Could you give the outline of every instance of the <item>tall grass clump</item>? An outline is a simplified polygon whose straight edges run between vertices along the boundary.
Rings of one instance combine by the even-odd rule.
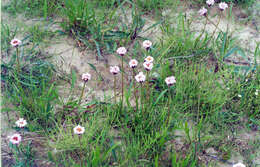
[[[31,126],[32,130],[40,129],[42,130],[46,130],[50,128],[54,125],[54,116],[53,105],[57,98],[57,93],[56,86],[54,80],[54,66],[47,61],[47,56],[42,54],[36,47],[29,48],[25,47],[26,40],[22,40],[19,45],[15,46],[15,50],[11,49],[8,55],[6,55],[1,63],[1,81],[3,86],[2,90],[4,94],[4,101],[9,104],[13,104],[12,108],[16,113],[17,116],[26,118],[32,122],[34,126]],[[9,111],[9,108],[4,108],[3,111]]]
[[[25,12],[26,16],[31,17],[32,15],[35,16],[40,16],[45,18],[53,16],[58,11],[59,11],[57,7],[63,2],[60,0],[29,0],[25,1],[19,0],[11,0],[8,4],[3,7],[3,10],[15,15],[19,13],[21,13]]]
[[[62,9],[62,16],[65,18],[61,24],[65,31],[70,33],[80,44],[86,47],[91,48],[96,50],[98,56],[97,58],[105,55],[114,53],[115,51],[120,45],[133,43],[134,40],[141,37],[139,36],[140,32],[144,31],[156,25],[153,25],[145,30],[143,30],[145,20],[141,18],[141,14],[136,8],[135,4],[125,1],[121,3],[120,1],[116,1],[116,5],[112,6],[108,8],[104,11],[103,7],[96,7],[96,2],[87,2],[83,0],[79,0],[73,1],[66,0]],[[134,6],[130,9],[126,6],[132,5]],[[122,17],[118,16],[119,13]]]
[[[170,24],[170,22],[165,22],[161,28],[163,34],[160,46],[162,53],[160,56],[160,60],[165,59],[173,59],[169,57],[172,55],[177,58],[195,58],[197,57],[202,58],[208,55],[211,51],[210,47],[208,47],[208,44],[210,39],[207,33],[203,30],[198,34],[195,33],[190,31],[190,24],[185,18],[183,14],[181,14],[176,17],[176,19],[178,23],[175,27]]]

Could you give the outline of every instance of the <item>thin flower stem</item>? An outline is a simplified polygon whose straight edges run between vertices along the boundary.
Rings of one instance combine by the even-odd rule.
[[[114,98],[116,104],[116,76],[114,74]]]
[[[123,108],[123,104],[124,90],[124,81],[123,83],[124,79],[123,68],[123,56],[121,56],[121,68],[122,66],[121,71],[121,78],[122,82],[121,80],[122,84],[122,89],[121,87],[122,91],[122,97],[121,98],[122,102],[122,106]]]
[[[141,112],[143,112],[143,86],[141,82],[140,85],[141,83],[140,91],[141,89],[140,94],[140,98],[141,108]]]
[[[211,42],[212,38],[214,38],[215,33],[217,29],[221,19],[222,14],[220,14],[220,16],[216,26],[215,30],[214,30],[210,40]]]
[[[231,15],[232,11],[231,9],[232,9],[231,7],[228,13],[228,20],[226,32],[228,35],[229,29],[229,24],[231,20],[232,22],[232,13]],[[230,18],[231,18],[231,19],[230,20]]]
[[[83,162],[82,158],[84,157],[81,155],[79,156],[82,156],[82,157],[80,157],[80,166],[82,167],[83,163]],[[82,136],[78,135],[79,141],[80,146],[82,146],[81,141],[81,137]]]
[[[170,85],[168,88],[169,93],[168,91],[168,112],[166,124],[167,126],[169,122],[170,112],[170,104],[171,98],[170,89]]]
[[[206,16],[206,20],[215,26],[215,28],[220,30],[220,31],[222,30],[218,28],[218,25],[217,25],[213,22]]]
[[[84,92],[85,86],[86,88],[86,83],[85,81],[81,92],[81,93],[78,103],[78,105],[80,105]]]
[[[206,19],[203,29],[201,33],[197,39],[200,40],[200,39],[204,33],[206,28],[207,23],[207,19]],[[195,47],[197,43],[196,41],[195,45]]]
[[[150,99],[149,96],[150,92],[149,91],[149,71],[147,71],[147,76],[146,89],[147,102],[148,104]]]
[[[206,19],[203,29],[202,34],[204,34],[206,28],[207,22],[209,20]]]
[[[17,67],[17,72],[20,72],[20,67],[19,54],[19,50],[17,46],[16,49],[16,58],[17,64],[16,69]]]
[[[137,99],[136,82],[135,82],[135,75],[136,75],[135,69],[133,68],[133,86],[134,86],[134,97],[136,102],[136,109],[138,107],[138,98]],[[136,110],[137,110],[137,109]]]
[[[200,96],[199,94],[198,100],[198,104],[197,117],[197,124],[199,122],[200,110]]]
[[[18,75],[21,70],[20,71],[20,66],[19,53],[19,49],[17,45],[16,50],[16,63],[17,61],[16,68],[16,73],[13,75],[15,75],[15,79],[17,79],[17,86],[21,94],[24,94],[24,89],[23,91],[22,86],[20,82],[19,81],[19,76]],[[21,103],[21,98],[20,101]]]
[[[17,160],[18,160],[19,150],[18,144],[15,144],[14,147],[14,154],[16,155],[14,155],[16,159]]]

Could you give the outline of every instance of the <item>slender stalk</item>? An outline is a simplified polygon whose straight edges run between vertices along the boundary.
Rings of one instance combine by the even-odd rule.
[[[133,82],[134,92],[134,96],[136,103],[136,109],[138,106],[138,101],[136,87],[135,77],[136,73],[134,67],[133,69]]]
[[[114,98],[116,104],[116,76],[114,74]]]
[[[203,29],[203,30],[201,35],[204,34],[206,28],[207,22],[209,20],[206,19]]]
[[[85,86],[86,88],[86,83],[85,81],[81,92],[81,93],[78,103],[78,105],[80,105],[84,92]]]
[[[221,13],[217,23],[215,30],[214,30],[210,40],[211,42],[212,38],[214,38],[215,33],[217,29],[221,19],[222,14]]]
[[[206,20],[211,23],[211,24],[215,26],[215,28],[220,30],[220,31],[222,30],[218,28],[218,25],[217,25],[213,22],[206,16]]]
[[[198,105],[197,118],[197,124],[199,122],[200,108],[200,96],[199,94],[198,101]]]
[[[122,84],[121,86],[122,86],[121,90],[122,88],[122,97],[121,98],[122,102],[122,106],[123,106],[123,102],[124,92],[124,81],[123,83],[124,79],[123,68],[123,56],[121,56],[121,78],[122,82],[121,80]]]
[[[169,122],[170,112],[170,104],[171,98],[170,89],[170,85],[168,88],[169,93],[168,91],[168,112],[166,124],[167,126]]]
[[[16,59],[17,63],[16,68],[17,68],[17,72],[20,72],[20,67],[19,54],[19,50],[17,46],[16,49]]]
[[[82,157],[80,157],[80,167],[84,166],[83,165],[83,159],[82,161],[83,157],[83,156],[82,155],[79,156],[82,156]],[[78,135],[79,141],[80,146],[82,146],[81,141],[81,137],[82,136]]]
[[[143,112],[143,86],[141,82],[140,85],[141,83],[140,90],[141,90],[140,93],[140,98],[141,108],[141,112]]]
[[[149,88],[149,71],[147,71],[147,76],[146,89],[147,102],[148,104],[150,100],[149,95],[150,97],[149,93],[150,95]]]

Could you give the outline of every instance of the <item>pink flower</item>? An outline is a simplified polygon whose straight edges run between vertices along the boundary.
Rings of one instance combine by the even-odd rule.
[[[13,47],[19,47],[17,46],[21,45],[21,41],[18,39],[12,39],[10,43]]]
[[[155,59],[151,56],[147,56],[144,61],[147,62],[148,62],[152,63],[154,60]]]
[[[118,66],[110,66],[110,72],[115,75],[119,73],[120,71],[120,70]]]
[[[145,81],[146,77],[143,73],[144,72],[138,72],[140,73],[136,75],[135,78],[137,82],[141,83]]]
[[[143,47],[148,50],[152,45],[152,42],[148,40],[144,40],[146,41],[143,41]]]
[[[219,3],[219,8],[222,12],[223,11],[227,8],[228,8],[228,7],[227,3],[223,2]]]
[[[83,73],[85,74],[82,74],[82,80],[85,82],[89,81],[91,78],[91,74],[87,73]]]
[[[208,15],[207,14],[207,9],[204,7],[202,8],[198,11],[199,15],[204,16]]]
[[[21,141],[21,135],[19,134],[13,134],[13,135],[9,137],[9,141],[13,144],[19,144]]]
[[[169,76],[171,77],[167,77],[165,80],[165,81],[168,86],[172,86],[175,82],[176,83],[175,77],[173,76]]]
[[[151,70],[153,67],[153,63],[151,62],[144,62],[143,64],[144,68],[148,71],[152,71]]]
[[[238,164],[234,164],[233,167],[247,167],[245,165],[241,163],[236,163]]]
[[[15,123],[18,127],[22,128],[26,126],[27,125],[27,121],[22,118],[18,118],[20,119],[15,122]]]
[[[125,55],[127,51],[125,47],[120,47],[117,49],[117,53],[121,56],[124,56]]]
[[[207,3],[209,7],[214,5],[215,1],[213,0],[207,0],[206,3]]]
[[[137,67],[138,63],[139,62],[135,59],[131,59],[133,60],[130,60],[129,65],[132,69],[133,68]]]
[[[85,128],[79,125],[78,125],[73,129],[74,133],[75,134],[80,135],[84,133],[85,129]]]

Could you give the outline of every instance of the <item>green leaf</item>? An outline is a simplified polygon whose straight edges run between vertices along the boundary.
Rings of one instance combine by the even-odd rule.
[[[102,76],[98,71],[94,65],[90,63],[88,63],[93,70],[98,74],[101,80],[104,80]]]
[[[168,90],[167,88],[166,90],[162,91],[158,97],[157,98],[154,104],[152,105],[155,106],[157,104],[162,97]]]
[[[95,43],[98,55],[100,58],[102,57],[100,49],[99,44],[95,39],[93,39]]]
[[[164,22],[164,20],[161,20],[157,22],[147,28],[143,31],[141,32],[143,33],[151,29]]]
[[[73,89],[75,85],[76,79],[76,74],[75,70],[72,70],[71,77],[71,89]]]
[[[237,52],[244,58],[244,61],[245,59],[248,63],[248,60],[245,54],[244,50],[243,50],[240,48],[236,46],[236,47],[233,48],[228,51],[228,53],[222,58],[224,59],[228,57]]]
[[[224,39],[222,43],[221,52],[221,58],[224,54],[226,45],[227,38],[227,34],[225,33],[224,33]]]

